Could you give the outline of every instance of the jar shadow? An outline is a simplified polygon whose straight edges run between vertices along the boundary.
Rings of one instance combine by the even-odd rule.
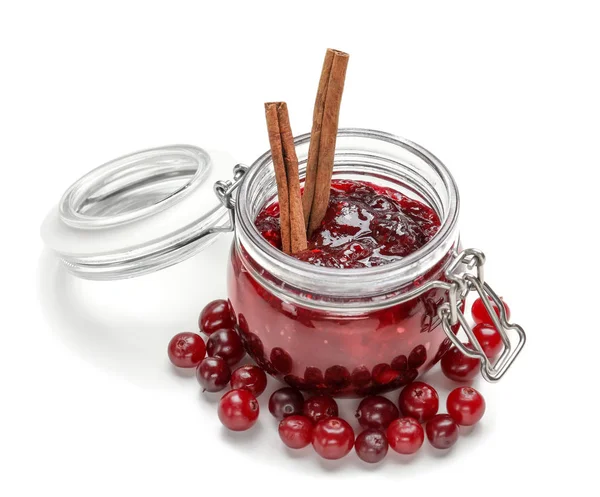
[[[176,370],[167,359],[166,348],[171,337],[180,331],[198,331],[197,321],[200,310],[208,301],[226,296],[226,265],[231,238],[223,235],[201,253],[179,264],[154,273],[130,279],[110,281],[91,281],[78,278],[68,273],[58,259],[48,250],[43,251],[38,262],[38,297],[44,315],[52,331],[72,351],[97,367],[146,388],[172,388],[174,384],[191,381],[195,370]]]

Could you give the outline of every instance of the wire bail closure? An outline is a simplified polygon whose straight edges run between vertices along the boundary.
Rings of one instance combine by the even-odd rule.
[[[489,382],[496,382],[502,377],[516,358],[525,344],[526,336],[522,327],[517,324],[509,323],[504,306],[500,298],[484,279],[484,273],[485,255],[480,250],[469,248],[460,252],[445,273],[446,279],[450,282],[447,288],[448,296],[448,301],[440,306],[438,310],[438,315],[441,320],[444,331],[453,344],[465,355],[472,358],[480,359],[482,376]],[[496,329],[499,333],[505,348],[499,358],[492,363],[486,356],[481,345],[478,341],[459,306],[472,291],[476,291],[483,303]],[[475,350],[466,348],[451,328],[458,323],[462,327]],[[516,344],[511,343],[508,333],[511,329],[517,332],[518,338]],[[461,265],[465,265],[468,271],[458,274],[453,273]],[[496,313],[489,299],[495,303],[500,313],[500,317]]]
[[[227,208],[229,213],[230,225],[226,227],[223,231],[234,231],[235,227],[235,214],[234,216],[235,200],[233,197],[233,192],[240,186],[245,175],[249,167],[241,163],[234,166],[233,173],[234,176],[233,181],[229,180],[221,180],[216,182],[213,189],[220,202]]]

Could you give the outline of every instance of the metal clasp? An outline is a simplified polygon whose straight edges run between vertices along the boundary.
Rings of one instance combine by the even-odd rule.
[[[227,232],[234,231],[235,227],[235,214],[234,216],[235,200],[233,197],[233,193],[241,184],[249,166],[242,164],[236,164],[233,169],[234,180],[221,180],[216,182],[213,189],[220,202],[228,209],[229,215],[229,225],[212,230],[211,233],[218,232]]]
[[[481,359],[481,375],[490,382],[498,381],[510,367],[525,344],[526,336],[521,326],[508,322],[505,310],[500,298],[485,281],[483,267],[485,263],[485,255],[477,249],[464,249],[456,258],[446,271],[445,276],[450,283],[448,290],[448,301],[439,307],[438,312],[445,333],[456,347],[466,356]],[[485,355],[483,350],[461,310],[460,305],[473,290],[477,292],[502,339],[504,346],[502,354],[493,363]],[[475,350],[465,347],[461,341],[451,329],[458,323],[462,327]],[[516,345],[512,343],[508,335],[510,329],[516,331],[518,338]],[[466,265],[466,271],[457,274],[456,270],[462,265]],[[500,312],[500,317],[495,312],[490,299],[495,303]]]

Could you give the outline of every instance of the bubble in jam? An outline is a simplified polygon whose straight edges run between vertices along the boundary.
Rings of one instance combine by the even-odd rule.
[[[336,268],[352,268],[371,267],[391,263],[409,255],[425,245],[437,232],[440,226],[440,219],[432,208],[395,190],[365,182],[350,180],[332,180],[328,208],[321,224],[313,233],[308,242],[308,249],[292,255],[296,258],[314,265]],[[279,206],[276,201],[262,208],[254,223],[265,239],[277,248],[281,249],[281,241],[279,223]]]

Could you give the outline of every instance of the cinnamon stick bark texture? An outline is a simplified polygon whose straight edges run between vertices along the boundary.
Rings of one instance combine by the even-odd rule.
[[[282,250],[289,255],[307,249],[307,241],[300,187],[297,157],[286,102],[269,102],[264,105],[272,157],[276,178],[280,211],[280,226],[282,242]]]
[[[347,53],[332,49],[328,49],[325,57],[316,98],[313,115],[313,122],[307,164],[303,201],[304,216],[308,237],[319,226],[327,210],[330,192],[330,186],[333,168],[340,107],[349,57]]]

